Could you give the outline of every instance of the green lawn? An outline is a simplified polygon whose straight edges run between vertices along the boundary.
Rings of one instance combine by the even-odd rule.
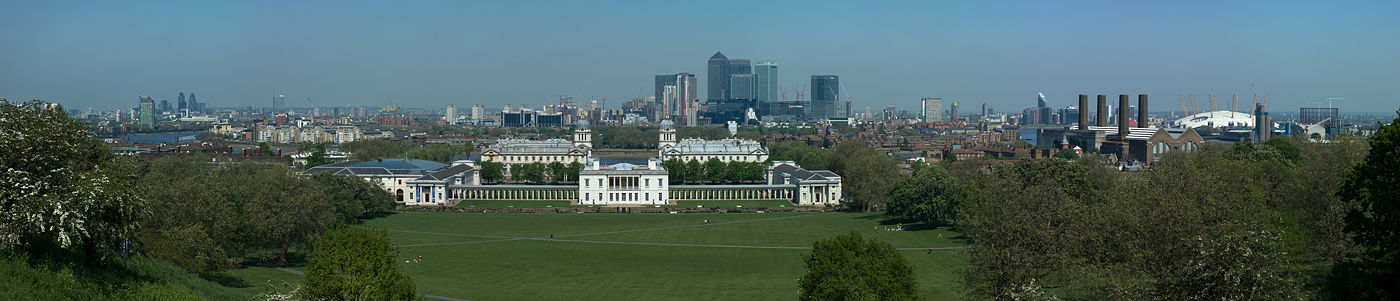
[[[365,225],[388,229],[404,260],[423,255],[424,263],[402,263],[423,293],[474,300],[783,300],[797,297],[796,281],[803,273],[801,257],[810,251],[798,249],[763,249],[704,246],[700,245],[731,245],[785,247],[808,247],[814,241],[857,230],[867,237],[885,240],[900,248],[964,246],[958,234],[947,229],[920,229],[915,225],[907,225],[912,231],[884,231],[897,225],[880,215],[857,213],[673,214],[504,214],[402,213],[366,221]],[[927,300],[956,299],[955,273],[962,264],[955,250],[901,251],[916,268],[920,294]],[[682,246],[622,244],[628,242],[694,244]],[[488,235],[537,238],[514,240],[464,235]],[[448,235],[401,232],[408,231],[458,234]],[[247,274],[264,272],[244,269],[239,272]],[[708,219],[711,225],[700,225]]]

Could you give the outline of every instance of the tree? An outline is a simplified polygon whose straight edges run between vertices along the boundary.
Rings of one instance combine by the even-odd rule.
[[[716,158],[712,158],[704,163],[704,179],[712,183],[716,183],[724,180],[727,166],[725,163]]]
[[[1338,193],[1341,198],[1354,203],[1356,207],[1347,213],[1345,231],[1352,235],[1354,242],[1363,249],[1360,255],[1333,269],[1334,279],[1329,280],[1329,292],[1340,299],[1387,299],[1400,298],[1400,232],[1395,231],[1400,228],[1400,118],[1395,118],[1390,125],[1383,125],[1369,138],[1370,150],[1362,164],[1356,165],[1346,179]]]
[[[347,175],[336,175],[329,173],[318,173],[310,177],[324,193],[331,206],[335,211],[336,220],[342,223],[352,224],[358,222],[358,217],[370,212],[381,212],[393,209],[395,196],[376,184],[358,177]]]
[[[854,231],[850,233],[814,243],[812,253],[804,257],[806,273],[799,281],[800,294],[799,299],[804,300],[913,300],[917,298],[916,277],[913,268],[901,254],[888,243],[874,239],[864,240],[859,232]]]
[[[567,168],[566,172],[567,178],[566,176],[566,181],[574,181],[574,182],[578,181],[578,177],[583,167],[581,163],[575,161],[570,163]]]
[[[552,162],[547,165],[550,177],[554,181],[558,181],[562,182],[567,180],[567,175],[568,171],[566,166],[559,162]]]
[[[899,217],[910,218],[931,223],[937,223],[954,220],[961,202],[964,197],[961,185],[943,168],[935,165],[928,165],[915,170],[912,176],[898,180],[891,188],[889,201],[886,215]]]
[[[322,165],[333,163],[334,161],[327,157],[325,145],[324,143],[320,144],[316,144],[311,148],[314,150],[311,155],[306,158],[307,163],[305,167],[309,169],[310,168]]]
[[[0,249],[24,248],[45,253],[55,250],[38,250],[54,246],[65,249],[80,248],[90,261],[100,260],[99,250],[115,249],[124,238],[134,234],[149,209],[134,189],[132,171],[137,169],[131,161],[116,159],[80,121],[69,118],[61,106],[36,100],[23,103],[14,103],[0,98],[0,162],[0,208]]]
[[[662,166],[667,169],[670,184],[677,184],[682,182],[686,174],[686,164],[678,159],[670,159],[662,162]]]
[[[205,163],[193,156],[171,156],[151,160],[149,170],[140,181],[143,198],[149,202],[153,214],[145,220],[137,238],[144,245],[143,249],[152,257],[169,261],[192,273],[218,272],[234,266],[234,260],[230,259],[226,250],[236,249],[237,245],[229,242],[235,238],[239,221],[236,214],[239,203],[225,201],[213,187],[219,180]]]
[[[840,144],[832,150],[830,166],[833,171],[842,176],[843,188],[850,196],[855,205],[865,211],[869,211],[874,208],[883,205],[888,198],[890,187],[898,176],[898,171],[895,166],[895,161],[869,148],[859,141],[847,141]]]
[[[693,181],[697,183],[705,179],[705,167],[701,164],[699,160],[693,160],[693,159],[686,162],[685,175],[684,179],[687,181]]]
[[[286,253],[294,246],[305,246],[320,232],[335,219],[334,211],[322,190],[310,180],[299,177],[283,168],[245,161],[234,166],[232,182],[238,186],[233,188],[240,199],[246,200],[245,217],[249,222],[247,226],[254,245],[275,251],[278,265],[286,265]]]
[[[276,153],[270,146],[267,142],[260,142],[258,147],[265,155],[270,156],[276,156]]]
[[[1076,160],[1080,157],[1078,153],[1072,149],[1062,149],[1058,151],[1052,156],[1055,158],[1059,158],[1067,160]]]
[[[504,179],[504,164],[499,162],[486,161],[481,163],[482,167],[481,176],[483,180],[490,182],[496,182]]]
[[[310,255],[306,272],[300,291],[301,297],[310,300],[408,300],[415,299],[415,286],[411,278],[400,270],[396,263],[399,255],[397,247],[392,244],[387,233],[382,230],[339,226],[322,236],[315,251]]]

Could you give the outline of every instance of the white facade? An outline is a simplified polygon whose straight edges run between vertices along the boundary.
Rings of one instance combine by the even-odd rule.
[[[690,161],[695,160],[702,162],[714,159],[724,162],[763,162],[767,160],[769,155],[767,149],[763,147],[756,141],[752,140],[731,138],[718,140],[708,140],[691,138],[682,140],[671,146],[667,146],[664,141],[659,143],[660,147],[659,154],[663,161],[670,160]]]
[[[840,203],[842,194],[841,177],[833,172],[823,170],[813,171],[802,169],[792,161],[775,161],[767,168],[766,181],[769,185],[795,185],[796,192],[793,201],[799,205],[806,205],[823,206],[836,205]]]
[[[668,175],[665,169],[654,159],[649,159],[647,166],[642,166],[626,163],[602,166],[596,161],[592,161],[580,172],[578,187],[579,192],[577,203],[591,205],[635,204],[640,205],[660,205],[667,204],[668,180]]]

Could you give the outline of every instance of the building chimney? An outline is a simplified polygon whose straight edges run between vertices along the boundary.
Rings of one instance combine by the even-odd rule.
[[[1129,116],[1131,115],[1129,111],[1129,95],[1125,94],[1120,94],[1119,96],[1118,133],[1121,142],[1127,142],[1126,138],[1129,133]]]
[[[1148,128],[1148,94],[1138,94],[1138,128]]]
[[[1101,94],[1097,96],[1097,126],[1104,127],[1108,126],[1107,117],[1107,113],[1106,95]]]
[[[1084,94],[1079,94],[1079,117],[1078,115],[1079,128],[1081,130],[1088,130],[1088,112],[1087,108],[1088,104],[1088,95]]]

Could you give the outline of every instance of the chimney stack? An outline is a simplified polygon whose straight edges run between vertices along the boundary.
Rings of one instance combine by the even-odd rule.
[[[1106,95],[1100,94],[1097,97],[1097,126],[1104,127],[1108,126],[1107,117],[1107,112]]]
[[[1084,94],[1079,94],[1079,116],[1078,121],[1080,130],[1088,130],[1088,112],[1087,108],[1088,104],[1088,95]]]
[[[1129,109],[1129,95],[1125,94],[1120,94],[1119,97],[1118,132],[1120,141],[1126,142],[1126,138],[1129,133],[1129,127],[1128,123],[1130,114]]]
[[[1138,94],[1138,128],[1148,128],[1148,94]]]

